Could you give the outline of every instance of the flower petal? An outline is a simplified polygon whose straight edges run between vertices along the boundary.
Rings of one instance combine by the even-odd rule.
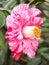
[[[12,51],[16,51],[16,53],[18,53],[22,51],[22,41],[18,40],[14,40],[14,41],[8,43],[10,51],[11,50]]]
[[[32,16],[31,20],[31,24],[34,26],[40,27],[43,23],[43,21],[41,17],[35,17],[33,18]]]
[[[23,52],[18,53],[14,52],[16,53],[12,52],[11,54],[14,59],[19,61],[21,59],[22,53]]]
[[[13,19],[12,18],[9,14],[6,19],[6,24],[7,28],[12,26]]]
[[[40,16],[41,15],[41,11],[34,6],[34,7],[31,8],[32,14],[34,16]]]
[[[27,57],[34,58],[36,52],[38,47],[38,41],[35,39],[25,39],[27,40],[23,40],[23,53],[27,54],[29,56]]]
[[[30,38],[24,38],[23,34],[22,31],[23,33],[23,28],[26,26],[35,26],[40,27],[43,22],[43,21],[40,17],[41,11],[35,7],[31,8],[29,8],[29,4],[21,4],[17,6],[16,6],[12,9],[11,14],[7,16],[6,21],[7,31],[5,35],[6,40],[8,41],[9,49],[11,50],[11,54],[14,59],[19,60],[21,57],[22,53],[26,54],[29,56],[27,57],[34,58],[38,47],[39,40],[37,37],[37,39],[33,37],[33,38],[28,37]]]

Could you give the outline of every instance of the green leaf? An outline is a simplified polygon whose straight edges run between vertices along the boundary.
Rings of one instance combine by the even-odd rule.
[[[37,57],[36,58],[31,60],[27,65],[39,65],[41,62],[41,58]]]
[[[20,0],[20,3],[24,3],[24,0]]]
[[[9,65],[21,65],[17,62],[15,61],[13,61],[9,63],[11,64]]]
[[[49,19],[46,19],[43,24],[42,26],[42,30],[40,31],[45,32],[47,32],[45,33],[49,32]]]
[[[43,60],[40,65],[46,65],[46,62],[47,61]]]
[[[46,19],[43,24],[42,26],[44,29],[44,27],[48,28],[49,26],[49,19]]]
[[[6,9],[10,9],[10,10],[18,3],[17,0],[11,0],[3,2],[3,7]],[[18,1],[19,1],[20,0],[18,0]]]
[[[40,44],[39,43],[39,48],[43,48],[48,47],[49,49],[49,43],[46,43],[45,41],[43,42]]]
[[[44,15],[44,17],[49,19],[49,3],[45,2],[43,3],[41,3],[36,6],[42,11],[42,15]]]
[[[11,54],[10,57],[9,61],[10,60],[12,60],[8,62],[9,64],[10,65],[20,65],[20,62],[18,62],[12,58]]]
[[[3,65],[4,64],[7,51],[7,43],[6,43],[3,35],[1,31],[0,34],[0,65]]]
[[[0,0],[1,3],[3,0]],[[5,1],[6,0],[4,0],[4,1]]]
[[[49,2],[49,0],[46,0],[46,2]]]
[[[4,11],[8,13],[9,15],[11,11],[11,10],[3,8],[0,7],[0,11],[2,11],[5,15]]]
[[[0,11],[0,28],[4,26],[5,24],[5,17],[4,13]]]
[[[49,27],[49,24],[46,22],[44,25],[43,23],[43,27]]]
[[[39,2],[44,2],[46,0],[31,0],[29,3],[29,5],[35,4]]]
[[[49,53],[41,53],[41,54],[45,59],[49,61]]]
[[[42,53],[48,51],[49,49],[48,47],[44,47],[46,48],[41,48],[37,51],[40,53]]]
[[[42,28],[42,32],[49,32],[49,28]]]

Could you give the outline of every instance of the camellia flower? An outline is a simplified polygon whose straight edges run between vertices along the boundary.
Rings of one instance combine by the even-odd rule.
[[[41,11],[34,6],[31,8],[30,9],[28,4],[21,4],[19,5],[14,7],[12,11],[11,10],[11,14],[7,16],[6,21],[7,31],[5,35],[7,42],[8,40],[9,49],[11,50],[11,54],[12,56],[15,60],[19,60],[21,58],[22,54],[26,54],[28,57],[33,58],[35,57],[36,52],[38,48],[38,44],[40,39],[41,31],[41,25],[43,22],[42,18],[40,17],[41,13]]]

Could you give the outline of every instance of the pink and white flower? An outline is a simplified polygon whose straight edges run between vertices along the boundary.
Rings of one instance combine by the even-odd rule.
[[[43,22],[42,18],[40,17],[41,13],[41,11],[34,6],[35,7],[29,8],[29,5],[27,4],[21,4],[19,5],[14,7],[12,11],[11,10],[11,14],[7,16],[6,21],[7,31],[5,35],[6,40],[8,41],[9,49],[11,50],[11,54],[14,59],[19,60],[21,57],[23,53],[27,55],[28,57],[33,58],[35,57],[36,52],[38,48],[39,39],[40,39],[41,30],[41,26]]]

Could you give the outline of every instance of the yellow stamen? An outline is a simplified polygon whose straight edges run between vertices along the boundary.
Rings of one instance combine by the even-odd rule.
[[[38,27],[34,26],[33,32],[34,36],[35,37],[39,38],[40,36],[40,29]]]
[[[39,28],[36,26],[25,26],[22,31],[24,37],[27,38],[33,38],[31,37],[39,38],[40,36],[40,32],[41,32]]]

